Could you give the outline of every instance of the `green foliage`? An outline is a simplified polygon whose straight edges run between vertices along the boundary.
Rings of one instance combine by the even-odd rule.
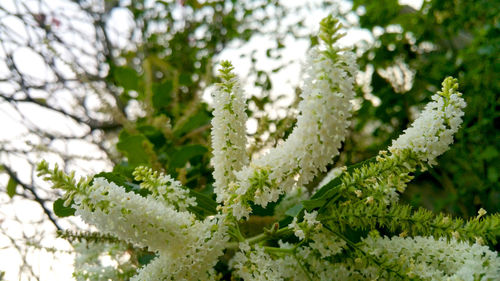
[[[138,255],[137,259],[140,265],[143,266],[149,264],[156,256],[155,254],[149,253],[143,253],[145,254]]]
[[[122,86],[125,90],[139,90],[139,78],[135,70],[129,67],[123,66],[119,67],[117,67],[113,68],[111,72],[110,72],[113,77],[118,85]]]
[[[209,196],[199,192],[192,190],[190,190],[189,195],[195,198],[197,203],[195,206],[191,206],[187,209],[191,212],[197,215],[198,218],[204,218],[211,215],[215,215],[217,212],[217,208],[218,204]]]
[[[133,167],[146,164],[150,164],[150,160],[149,153],[147,153],[151,151],[151,144],[147,138],[143,135],[129,135],[125,130],[120,133],[118,144],[117,142],[117,149],[124,154],[127,158],[129,164]]]
[[[153,89],[152,104],[154,106],[155,110],[160,111],[164,109],[165,108],[167,108],[172,101],[172,93],[174,85],[172,80],[166,80],[166,81],[159,83],[153,85]]]
[[[195,157],[201,156],[205,155],[208,151],[208,150],[205,146],[194,144],[196,145],[185,145],[181,147],[176,151],[172,154],[171,158],[170,165],[173,168],[182,168],[191,160]]]
[[[53,210],[55,215],[62,218],[63,217],[73,216],[77,210],[71,207],[72,203],[71,203],[67,206],[65,206],[65,200],[61,199],[63,198],[58,198],[60,199],[55,200],[53,204]]]
[[[6,189],[7,193],[7,194],[11,199],[16,193],[16,188],[18,184],[16,180],[14,178],[10,177],[8,181]]]
[[[87,194],[89,186],[90,186],[91,178],[81,178],[77,181],[73,172],[68,175],[55,164],[54,168],[52,169],[49,168],[49,164],[43,159],[37,166],[37,175],[43,178],[43,180],[52,182],[52,188],[56,189],[60,189],[66,192],[61,199],[63,200],[63,207],[70,207],[74,196],[77,194]],[[68,211],[60,209],[66,215]]]
[[[389,155],[384,151],[378,156],[350,166],[345,168],[345,170],[342,174],[323,186],[308,200],[304,201],[287,212],[290,215],[295,216],[304,209],[310,211],[317,208],[323,208],[340,200],[346,201],[361,198],[365,199],[369,197],[376,201],[380,201],[387,197],[389,190],[394,189],[400,193],[404,193],[407,183],[413,179],[412,174],[417,171],[417,167],[421,165],[422,169],[426,169],[425,164],[418,160],[414,154],[409,150],[398,153]]]
[[[331,204],[321,212],[319,219],[333,229],[339,229],[343,233],[347,229],[362,230],[367,233],[376,229],[385,234],[391,236],[395,235],[410,236],[426,236],[454,238],[471,242],[475,242],[480,237],[492,245],[496,245],[497,241],[500,236],[500,214],[491,215],[483,219],[471,219],[466,222],[460,218],[453,219],[443,213],[435,214],[428,210],[421,208],[414,210],[410,205],[394,204],[388,207],[383,204],[366,204],[366,202],[358,202],[354,203],[340,204],[335,205]]]

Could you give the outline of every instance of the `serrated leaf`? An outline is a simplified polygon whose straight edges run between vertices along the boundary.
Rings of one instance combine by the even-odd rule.
[[[201,145],[187,145],[182,147],[178,150],[171,156],[170,167],[173,168],[180,168],[184,167],[187,162],[193,158],[197,156],[204,155],[208,150],[207,148]]]
[[[73,216],[75,213],[76,209],[75,209],[71,207],[65,207],[64,204],[64,200],[60,198],[53,203],[53,209],[56,216],[60,217],[64,217]]]
[[[10,198],[12,198],[16,193],[16,188],[18,184],[16,180],[14,178],[10,177],[8,182],[7,185],[7,193]]]

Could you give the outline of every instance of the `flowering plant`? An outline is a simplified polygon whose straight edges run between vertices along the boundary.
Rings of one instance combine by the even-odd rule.
[[[447,150],[460,126],[465,105],[455,79],[447,78],[416,121],[385,151],[381,151],[378,156],[351,167],[344,167],[333,170],[327,180],[310,194],[304,187],[329,165],[338,153],[350,123],[356,69],[354,53],[337,47],[340,25],[332,16],[322,19],[320,34],[321,44],[309,51],[296,126],[288,139],[260,157],[252,160],[247,156],[245,129],[246,119],[244,94],[229,62],[221,62],[220,78],[222,82],[216,85],[212,125],[213,171],[216,202],[210,197],[185,188],[180,182],[169,176],[144,166],[136,167],[131,181],[109,173],[76,181],[73,175],[66,175],[57,166],[51,170],[44,160],[38,166],[39,174],[64,191],[64,206],[73,209],[83,220],[97,228],[100,232],[83,234],[63,234],[75,241],[75,249],[79,252],[74,275],[80,280],[216,280],[234,278],[255,280],[498,280],[500,273],[500,257],[486,245],[495,244],[500,232],[500,214],[486,216],[482,208],[477,217],[468,221],[409,207],[398,202],[398,198],[417,170],[423,171],[436,164],[436,158]],[[259,208],[267,211],[274,221],[268,228],[243,231],[246,222],[255,218],[254,211]],[[114,259],[114,266],[104,266],[98,259],[104,253]]]

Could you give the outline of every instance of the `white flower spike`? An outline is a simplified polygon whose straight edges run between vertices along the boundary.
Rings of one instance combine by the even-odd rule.
[[[392,145],[388,150],[395,154],[399,150],[409,149],[418,155],[419,159],[426,162],[431,165],[437,164],[435,159],[449,149],[449,145],[453,143],[453,136],[458,130],[462,122],[463,110],[466,105],[461,93],[457,91],[458,87],[457,80],[449,77],[442,82],[443,90],[432,96],[433,102],[428,103],[418,119],[416,119],[410,128],[406,129],[404,134],[397,139],[393,141]]]

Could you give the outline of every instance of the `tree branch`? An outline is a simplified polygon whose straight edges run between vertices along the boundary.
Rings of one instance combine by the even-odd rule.
[[[8,167],[4,165],[3,167],[5,172],[21,186],[27,191],[33,195],[34,196],[34,200],[41,206],[44,212],[52,223],[56,228],[58,230],[62,230],[61,226],[58,224],[57,220],[51,210],[46,207],[45,204],[46,200],[40,197],[36,191],[34,186],[31,186],[21,181],[17,176],[15,172],[14,172]]]

